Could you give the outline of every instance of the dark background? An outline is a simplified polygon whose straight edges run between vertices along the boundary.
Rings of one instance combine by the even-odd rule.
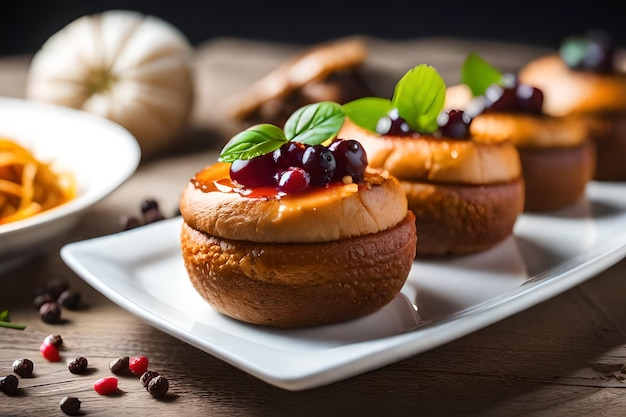
[[[272,1],[235,0],[212,2],[197,0],[159,1],[137,0],[122,1],[102,0],[0,0],[0,55],[31,53],[37,50],[47,38],[78,17],[111,9],[130,9],[161,17],[178,27],[194,45],[216,37],[227,36],[305,44],[315,43],[347,35],[361,34],[393,39],[448,36],[509,41],[557,48],[563,37],[580,34],[586,29],[601,29],[611,34],[618,45],[626,45],[626,0],[600,1],[522,1],[438,0],[423,1],[392,0],[356,2],[347,2],[323,0],[309,1]]]

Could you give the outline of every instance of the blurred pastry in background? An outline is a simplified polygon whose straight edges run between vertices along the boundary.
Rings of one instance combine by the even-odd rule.
[[[472,119],[469,130],[472,137],[482,140],[511,141],[519,151],[525,186],[525,212],[544,212],[558,210],[574,204],[584,196],[587,184],[593,177],[595,170],[595,147],[588,134],[585,123],[577,118],[566,118],[544,113],[544,96],[541,89],[530,83],[521,82],[516,74],[500,72],[475,53],[469,53],[461,69],[462,84],[449,87],[446,93],[446,107],[454,106],[465,110]]]
[[[446,91],[445,82],[432,66],[420,64],[407,72],[397,83],[391,100],[380,97],[366,97],[344,104],[347,116],[337,137],[360,141],[368,156],[368,162],[371,167],[384,169],[397,178],[407,197],[409,209],[415,214],[418,239],[416,254],[420,257],[434,257],[464,255],[489,250],[512,235],[515,223],[524,206],[524,185],[518,151],[509,140],[480,140],[469,136],[470,121],[462,111],[452,110],[442,113]]]
[[[557,53],[540,57],[528,63],[519,73],[519,81],[539,87],[544,92],[544,111],[548,114],[556,116],[576,118],[585,122],[590,135],[596,146],[596,164],[595,179],[605,181],[626,181],[626,94],[626,73],[618,65],[616,46],[609,35],[600,31],[593,31],[579,37],[569,37],[564,39]]]
[[[230,100],[227,106],[231,117],[236,120],[248,125],[260,123],[269,123],[281,126],[295,110],[305,105],[325,101],[332,101],[341,104],[371,94],[371,90],[359,72],[359,68],[366,60],[368,53],[365,41],[357,36],[340,39],[332,42],[315,45],[289,60],[254,83],[247,89]]]

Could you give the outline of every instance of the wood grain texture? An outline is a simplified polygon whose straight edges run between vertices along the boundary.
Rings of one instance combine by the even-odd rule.
[[[35,362],[35,377],[20,380],[20,390],[16,397],[2,396],[2,415],[53,415],[61,398],[67,395],[79,396],[86,415],[147,415],[153,412],[163,415],[339,415],[344,412],[353,415],[407,415],[555,416],[622,415],[626,400],[623,367],[626,363],[626,310],[618,294],[626,292],[626,265],[624,261],[599,276],[555,298],[489,327],[436,349],[389,366],[324,387],[301,392],[289,392],[271,386],[146,324],[88,288],[83,288],[86,308],[64,314],[65,324],[51,325],[41,322],[35,312],[24,306],[29,304],[32,284],[28,279],[10,281],[7,289],[16,296],[12,305],[13,320],[29,323],[25,331],[0,329],[0,374],[10,374],[12,361],[26,356]],[[112,375],[108,368],[110,361],[120,356],[142,354],[150,358],[150,367],[170,379],[170,393],[162,400],[151,398],[135,377],[120,377],[120,395],[105,398],[93,392],[92,385],[99,378]],[[48,363],[38,353],[39,342],[49,333],[62,335],[65,345],[60,363]],[[89,374],[77,376],[70,374],[65,364],[79,354],[89,359]],[[72,285],[80,288],[81,281],[69,273],[63,273]],[[30,267],[19,271],[23,277],[40,268]]]
[[[27,323],[27,330],[0,329],[0,377],[12,373],[13,360],[27,357],[35,362],[35,377],[20,379],[17,396],[0,395],[0,416],[62,416],[58,403],[67,394],[81,398],[84,416],[166,415],[207,416],[333,416],[344,415],[367,416],[576,416],[623,416],[626,404],[626,261],[621,262],[583,284],[523,312],[443,346],[377,370],[320,388],[298,392],[285,391],[267,384],[230,365],[156,329],[106,299],[67,268],[58,256],[58,249],[67,242],[120,231],[120,217],[139,214],[140,201],[149,196],[157,199],[166,215],[174,213],[181,189],[197,168],[214,160],[222,126],[216,127],[207,102],[198,112],[188,143],[177,153],[144,163],[128,182],[93,208],[73,232],[60,238],[47,252],[10,271],[0,271],[0,309],[9,308],[12,321]],[[119,396],[100,396],[91,388],[97,379],[110,375],[109,362],[118,356],[146,355],[152,368],[170,380],[169,394],[163,399],[152,398],[140,384],[137,377],[119,377]],[[64,324],[53,325],[42,323],[32,305],[34,289],[53,278],[63,278],[83,294],[83,308],[77,311],[63,310]],[[425,61],[436,56],[449,73],[461,61],[468,45],[462,41],[427,41],[413,45],[422,55],[407,59],[406,44],[394,44],[378,53],[372,61],[378,67],[399,55],[395,72],[409,60]],[[235,52],[245,50],[250,44],[232,40],[207,45],[199,51],[199,64],[208,77],[224,77],[231,86],[237,85],[233,73]],[[60,334],[65,342],[61,363],[49,363],[40,356],[38,346],[47,334]],[[12,58],[10,66],[0,65],[0,92],[10,90],[18,97],[20,89],[16,85],[2,86],[2,80],[19,80],[29,61]],[[67,362],[82,354],[90,361],[87,375],[72,375],[67,369]],[[263,44],[266,60],[263,69],[281,60],[285,51]],[[500,45],[480,44],[481,49],[494,54],[502,50]],[[519,62],[536,52],[525,50],[514,58]],[[207,88],[215,82],[212,78],[201,85]]]

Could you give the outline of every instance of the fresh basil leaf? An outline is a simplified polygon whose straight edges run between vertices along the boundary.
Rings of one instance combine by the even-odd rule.
[[[353,123],[365,129],[376,132],[376,126],[380,118],[386,116],[387,114],[392,108],[391,100],[377,97],[364,97],[347,103],[343,105],[346,116],[350,118]]]
[[[408,71],[400,80],[396,85],[392,99],[392,106],[398,109],[399,114],[409,125],[413,130],[423,133],[432,133],[438,129],[437,118],[443,109],[445,100],[446,86],[444,81],[435,69],[431,66],[421,64]]]
[[[474,96],[480,96],[484,94],[488,87],[494,84],[502,85],[503,81],[503,74],[488,63],[476,53],[472,52],[466,58],[461,69],[461,81],[469,87]]]
[[[9,317],[9,312],[8,310],[4,310],[0,312],[0,321],[8,321]]]
[[[274,125],[268,124],[257,124],[233,136],[221,151],[218,161],[223,162],[232,162],[239,159],[247,160],[274,151],[287,141],[283,130]]]
[[[304,106],[294,112],[285,123],[284,134],[288,140],[295,141],[310,145],[315,145],[320,144],[327,140],[335,137],[343,124],[345,118],[345,114],[342,106],[337,103],[327,101],[312,104]]]

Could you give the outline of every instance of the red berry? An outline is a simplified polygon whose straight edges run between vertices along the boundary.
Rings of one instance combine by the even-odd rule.
[[[107,377],[100,379],[95,382],[93,387],[96,392],[101,395],[108,395],[112,394],[116,392],[118,388],[118,379],[114,377]]]
[[[463,110],[454,110],[454,109],[447,112],[442,112],[438,120],[440,128],[440,132],[443,137],[460,139],[469,138],[469,127],[471,119]]]
[[[302,157],[303,168],[310,176],[310,184],[319,186],[328,184],[332,179],[335,173],[336,167],[336,160],[331,150],[322,145],[313,145],[306,149]]]
[[[55,345],[44,342],[40,346],[40,352],[44,358],[51,362],[59,362],[61,359],[60,354],[58,349]]]
[[[541,114],[544,96],[542,91],[535,87],[523,83],[519,83],[516,88],[516,94],[519,107],[521,111],[525,111],[530,113]]]
[[[366,153],[362,146],[358,141],[350,139],[338,139],[330,144],[329,148],[335,157],[337,164],[334,180],[338,181],[342,181],[345,176],[351,177],[353,182],[359,183],[364,180],[364,175],[368,162]]]
[[[132,373],[136,375],[141,375],[148,370],[148,361],[147,357],[143,356],[138,356],[136,357],[131,357],[129,360],[129,368]]]
[[[305,151],[310,145],[307,145],[303,143],[294,141],[289,141],[281,146],[280,148],[274,151],[273,156],[276,166],[280,170],[285,170],[291,167],[302,167],[302,158]]]
[[[230,171],[230,176],[232,180],[246,187],[252,187],[274,186],[276,181],[273,176],[275,169],[275,163],[273,153],[269,153],[247,160],[236,160],[231,164]]]
[[[380,118],[377,122],[376,128],[376,132],[381,135],[404,136],[410,135],[412,132],[412,130],[406,121],[400,116],[397,107],[388,112],[388,114]]]
[[[505,87],[498,84],[491,84],[486,90],[484,94],[488,102],[487,110],[497,112],[518,111],[517,102],[518,104],[515,87]]]
[[[294,194],[300,192],[304,190],[309,186],[310,182],[310,177],[308,173],[301,168],[296,167],[292,167],[287,169],[287,170],[280,174],[279,181],[277,189],[282,192],[289,194]]]

